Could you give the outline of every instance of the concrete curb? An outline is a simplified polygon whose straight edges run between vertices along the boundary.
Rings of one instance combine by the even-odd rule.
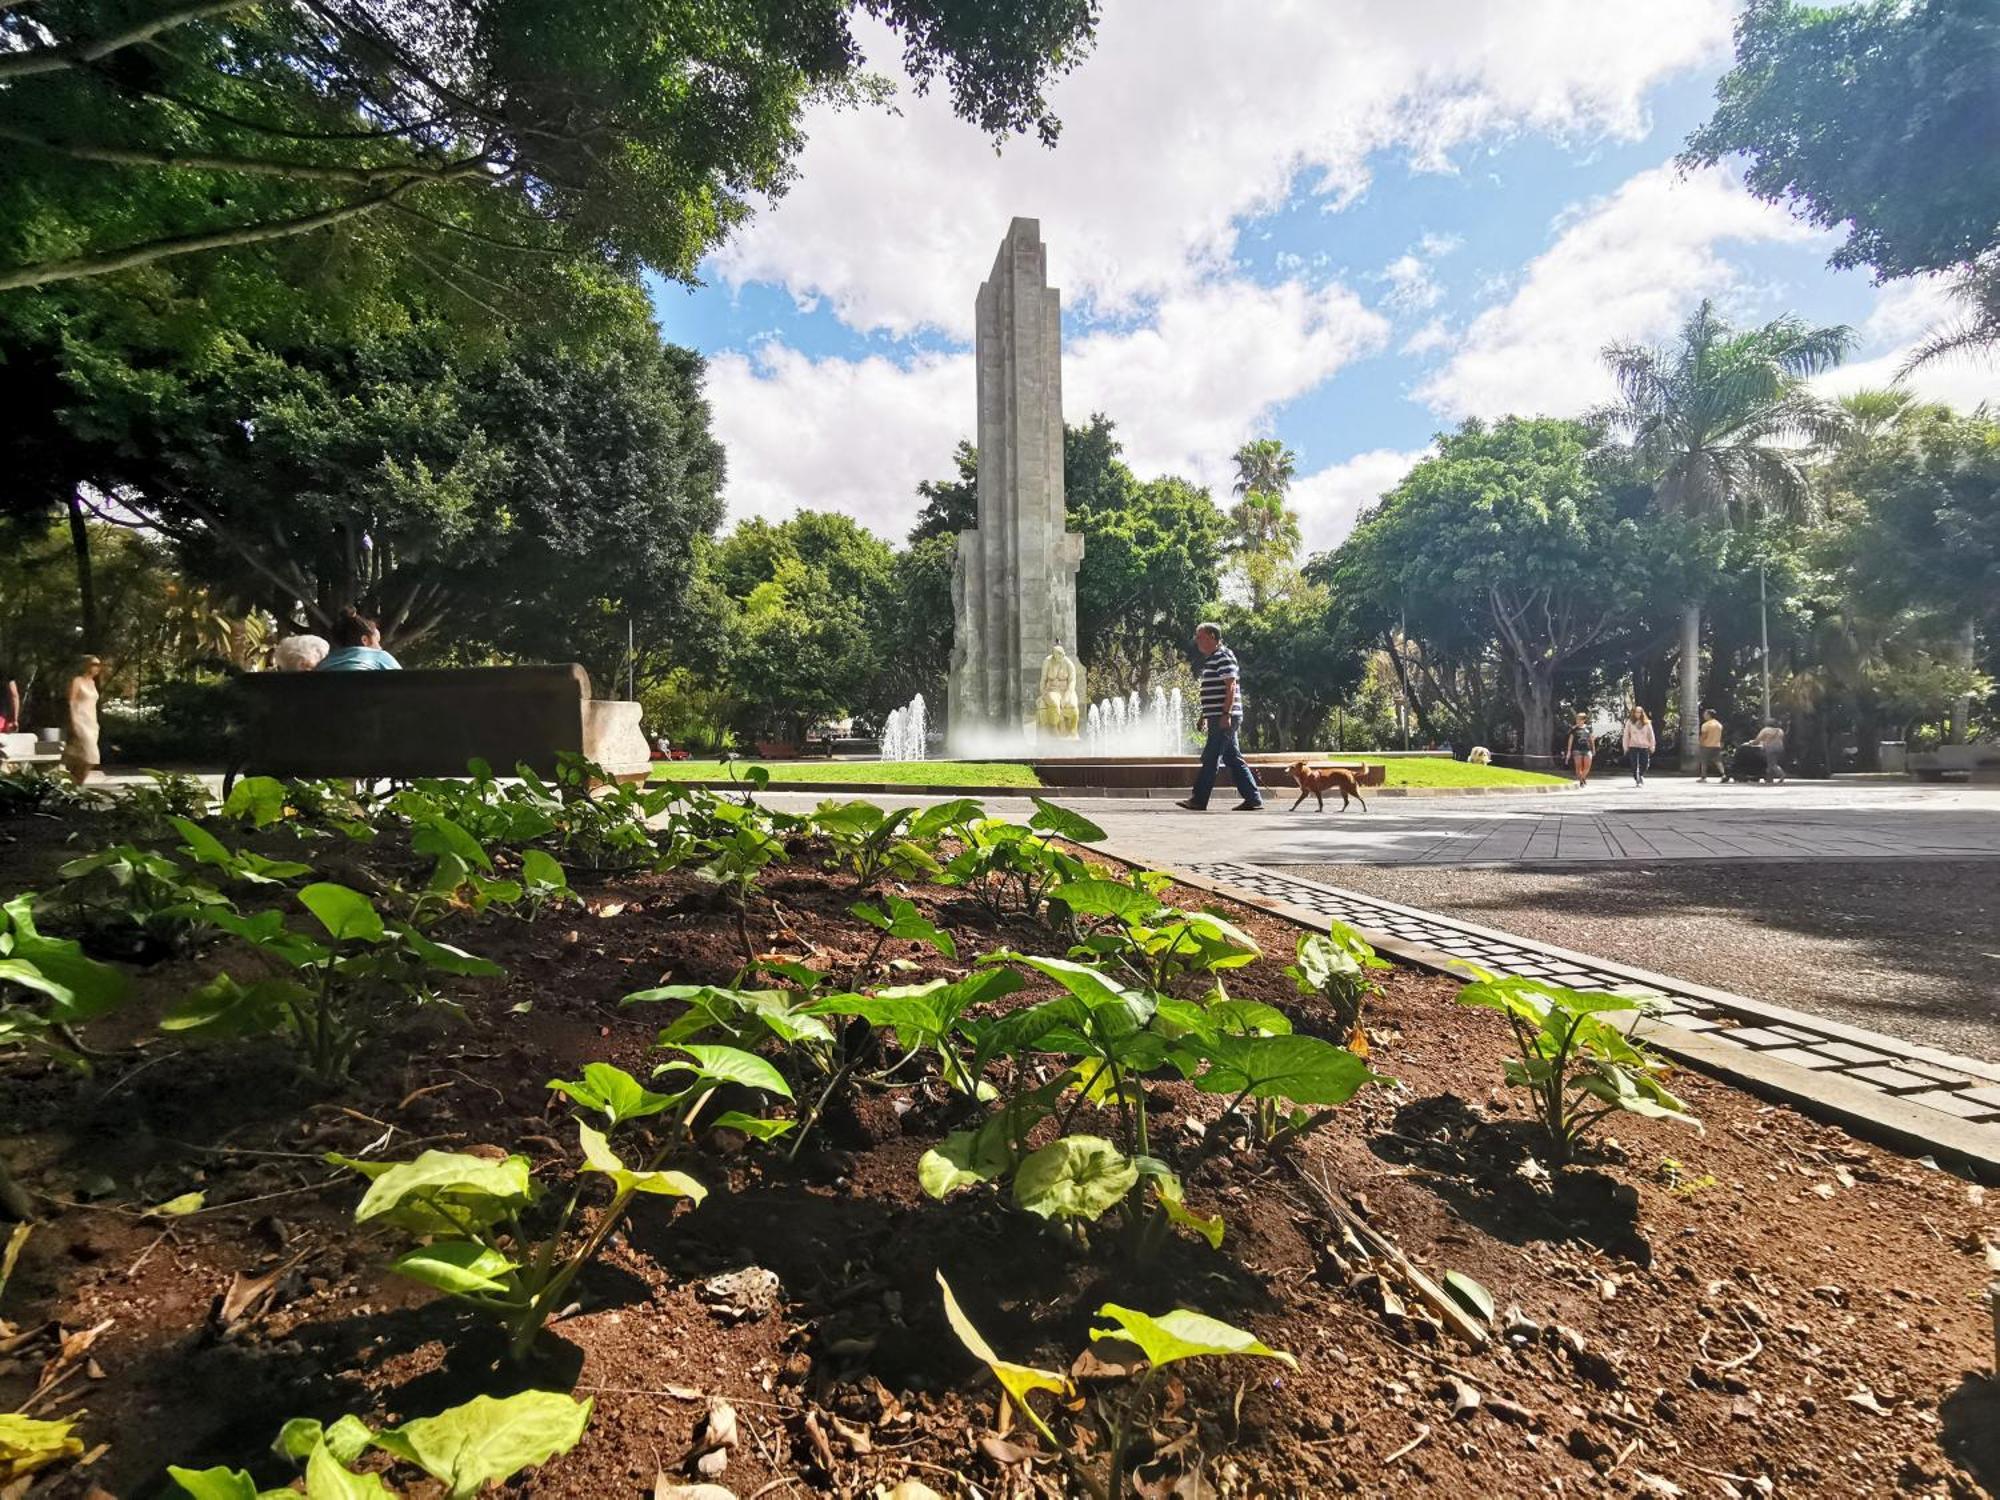
[[[1187,796],[1187,788],[1000,787],[996,786],[942,786],[893,783],[784,781],[774,779],[760,789],[766,792],[886,795],[989,798],[1038,796],[1048,800],[1105,799],[1171,802]],[[1418,799],[1482,796],[1545,795],[1573,790],[1568,785],[1556,786],[1381,787],[1368,789],[1367,798]],[[751,789],[741,780],[659,778],[648,785],[675,784],[711,791],[742,791]]]
[[[1832,1073],[1802,1067],[1726,1040],[1726,1032],[1686,1030],[1668,1023],[1650,1026],[1644,1034],[1648,1045],[1671,1058],[1751,1094],[1793,1106],[1804,1113],[1847,1129],[1857,1136],[1914,1155],[1927,1155],[1984,1182],[2000,1183],[2000,1134]],[[1894,1040],[1800,1012],[1537,943],[1545,950],[1586,961],[1594,968],[1626,974],[1636,981],[1701,995],[1726,1008],[1771,1021],[1809,1025],[1814,1030],[1863,1042]],[[1327,918],[1315,911],[1189,871],[1167,867],[1179,884],[1256,909],[1310,931],[1326,931]],[[1434,972],[1462,976],[1464,961],[1420,943],[1359,927],[1378,952]],[[1988,1078],[2000,1068],[1899,1041],[1894,1046],[1909,1055]],[[1099,845],[1089,850],[1135,868],[1161,868],[1157,863],[1133,860]],[[1519,944],[1522,939],[1451,919],[1455,925]]]

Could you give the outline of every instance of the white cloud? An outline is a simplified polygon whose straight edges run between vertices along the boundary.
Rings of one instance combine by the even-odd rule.
[[[1449,326],[1442,317],[1433,317],[1408,337],[1399,348],[1401,353],[1411,356],[1422,356],[1451,346],[1455,338]]]
[[[1236,281],[1204,285],[1160,302],[1149,325],[1132,331],[1088,334],[1064,351],[1065,413],[1073,423],[1100,409],[1118,422],[1128,461],[1143,478],[1168,471],[1214,486],[1234,476],[1230,456],[1243,441],[1267,429],[1274,408],[1311,390],[1352,360],[1383,348],[1389,325],[1342,285],[1311,288],[1296,280],[1273,287]]]
[[[1944,402],[1966,412],[1983,403],[2000,404],[2000,354],[1973,352],[1927,364],[1899,383],[1896,376],[1911,351],[1932,329],[1961,321],[1966,310],[1951,298],[1943,278],[1894,280],[1879,289],[1875,306],[1858,330],[1861,356],[1821,376],[1815,384],[1824,394],[1835,396],[1862,389],[1903,385],[1925,399]]]
[[[1668,164],[1639,173],[1606,197],[1575,208],[1559,219],[1554,244],[1529,264],[1509,298],[1481,312],[1467,328],[1457,353],[1417,388],[1416,396],[1444,416],[1576,413],[1614,394],[1600,355],[1606,343],[1664,339],[1702,296],[1725,297],[1741,285],[1739,273],[1720,251],[1725,244],[1778,243],[1808,244],[1825,238],[1776,207],[1760,203],[1724,172],[1709,169],[1682,177]]]
[[[729,352],[710,358],[707,387],[716,431],[728,454],[726,493],[731,520],[752,516],[781,520],[802,509],[837,510],[854,516],[886,538],[900,542],[914,517],[918,481],[951,477],[954,445],[972,429],[974,372],[970,355],[929,356],[902,363],[878,356],[859,360],[813,358],[780,343],[766,342],[750,356]]]
[[[1450,171],[1455,149],[1527,130],[1561,138],[1638,137],[1646,128],[1645,93],[1661,79],[1726,57],[1730,0],[1689,0],[1637,8],[1586,0],[1418,0],[1389,7],[1366,0],[1275,0],[1221,7],[1204,0],[1120,0],[1107,6],[1095,52],[1051,91],[1065,131],[1053,152],[1017,140],[997,158],[979,133],[953,118],[940,93],[918,99],[905,88],[900,111],[813,109],[798,183],[714,256],[712,274],[731,285],[764,280],[825,301],[850,325],[901,333],[925,325],[968,336],[974,289],[1012,215],[1039,216],[1052,249],[1052,271],[1071,299],[1119,314],[1226,268],[1245,219],[1279,208],[1297,187],[1339,203],[1366,189],[1372,152],[1399,152],[1420,170]],[[884,30],[863,36],[876,65],[893,72],[897,44]]]
[[[1380,276],[1390,284],[1388,303],[1399,311],[1420,312],[1435,306],[1443,297],[1443,287],[1432,277],[1428,262],[1415,253],[1406,253],[1384,267]]]
[[[1377,448],[1299,478],[1288,493],[1288,503],[1300,515],[1305,554],[1336,548],[1351,532],[1360,513],[1400,482],[1428,450],[1403,451]]]
[[[1091,334],[1070,344],[1064,358],[1064,416],[1075,423],[1100,410],[1116,420],[1126,459],[1143,478],[1170,472],[1220,486],[1234,473],[1229,457],[1244,440],[1266,430],[1275,407],[1312,389],[1349,361],[1383,346],[1389,325],[1346,288],[1229,281],[1202,286],[1162,301],[1142,328]],[[730,352],[711,359],[708,390],[717,430],[730,456],[726,491],[731,517],[782,517],[802,508],[843,510],[892,539],[906,532],[918,505],[914,487],[921,479],[946,477],[956,441],[977,436],[973,359],[967,354],[932,355],[902,363],[885,357],[815,359],[774,340],[747,356]]]

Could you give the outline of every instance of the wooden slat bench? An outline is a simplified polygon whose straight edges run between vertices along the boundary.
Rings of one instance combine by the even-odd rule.
[[[548,777],[565,751],[580,754],[621,780],[641,780],[649,773],[650,759],[636,702],[596,700],[585,668],[572,664],[374,672],[272,672],[247,675],[237,681],[238,738],[227,780],[246,773],[298,778],[404,779],[464,775],[471,759],[482,760],[503,776],[522,763]]]

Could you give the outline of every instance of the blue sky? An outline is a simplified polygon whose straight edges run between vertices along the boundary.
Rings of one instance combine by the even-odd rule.
[[[1065,305],[1065,412],[1072,422],[1102,408],[1116,421],[1139,473],[1177,472],[1227,491],[1230,451],[1248,437],[1276,434],[1298,452],[1302,477],[1295,496],[1311,546],[1337,542],[1358,510],[1417,460],[1434,433],[1468,415],[1578,411],[1606,395],[1599,351],[1607,340],[1662,340],[1703,294],[1743,321],[1790,311],[1859,328],[1864,345],[1828,389],[1886,381],[1904,348],[1943,310],[1935,286],[1871,287],[1865,275],[1825,267],[1832,240],[1747,197],[1728,171],[1681,174],[1670,165],[1728,61],[1731,7],[1723,0],[1415,0],[1392,8],[1346,0],[1110,0],[1096,53],[1053,92],[1066,132],[1053,152],[1019,141],[997,154],[934,99],[901,98],[899,112],[814,113],[799,184],[708,260],[703,288],[654,287],[664,335],[711,355],[710,397],[730,458],[730,513],[779,517],[805,507],[845,510],[894,538],[910,523],[916,480],[948,472],[951,444],[971,429],[970,305],[1011,214],[1038,217]],[[1926,378],[1926,392],[1964,404],[2000,394],[1992,370],[1958,367]],[[870,55],[894,60],[894,42],[874,35]]]

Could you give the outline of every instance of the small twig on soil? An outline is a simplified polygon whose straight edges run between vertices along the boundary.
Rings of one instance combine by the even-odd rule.
[[[1747,1365],[1763,1352],[1764,1345],[1761,1339],[1753,1330],[1750,1335],[1754,1345],[1748,1352],[1724,1361],[1714,1361],[1708,1358],[1706,1346],[1709,1332],[1705,1330],[1699,1341],[1702,1362],[1712,1371],[1724,1371]]]
[[[690,1399],[675,1390],[664,1388],[627,1388],[579,1384],[572,1389],[591,1394],[606,1394],[640,1396],[667,1397],[681,1400]],[[759,1406],[779,1411],[791,1410],[782,1403],[731,1394],[725,1398],[734,1406]]]
[[[1641,1444],[1643,1440],[1638,1437],[1634,1437],[1617,1456],[1606,1471],[1607,1475],[1617,1470],[1632,1454]]]
[[[123,1279],[130,1281],[160,1245],[173,1236],[174,1230],[170,1227],[161,1232],[139,1255],[123,1274]]]
[[[152,1057],[127,1071],[105,1089],[98,1099],[100,1105],[138,1075],[160,1062],[183,1055],[178,1049]]]
[[[764,1496],[782,1487],[799,1485],[799,1481],[790,1476],[782,1476],[768,1482],[756,1491],[752,1492],[747,1500],[760,1500]]]
[[[505,1104],[505,1093],[497,1087],[452,1068],[449,1072],[466,1082],[487,1090],[493,1093],[498,1100]]]
[[[1384,1467],[1393,1466],[1429,1439],[1433,1431],[1427,1424],[1418,1424],[1418,1435],[1408,1443],[1387,1457],[1383,1462]]]

